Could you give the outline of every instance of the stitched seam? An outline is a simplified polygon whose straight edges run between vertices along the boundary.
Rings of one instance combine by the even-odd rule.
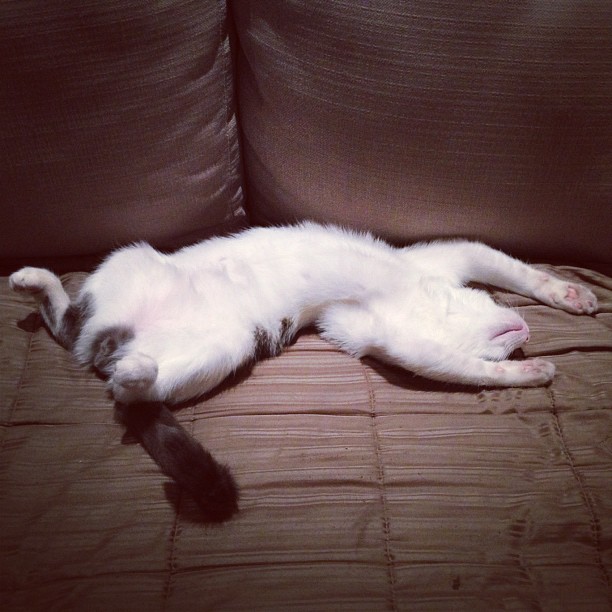
[[[219,47],[224,55],[223,60],[223,101],[225,109],[224,126],[224,132],[226,148],[226,175],[225,179],[229,179],[232,175],[231,152],[231,141],[227,119],[231,108],[229,90],[231,86],[231,78],[232,68],[231,63],[232,59],[226,55],[226,51],[225,44],[229,44],[229,31],[226,35],[225,29],[230,27],[229,20],[228,9],[225,3],[218,3],[217,4],[220,13],[218,34],[219,38]]]
[[[391,552],[390,531],[390,524],[388,512],[388,504],[386,494],[386,488],[385,475],[381,452],[380,440],[376,424],[377,415],[375,405],[375,397],[369,374],[366,366],[362,363],[362,368],[368,391],[368,398],[370,406],[371,428],[376,456],[380,499],[383,513],[382,523],[384,542],[384,553],[386,562],[389,591],[389,599],[390,609],[396,611],[398,610],[395,591],[396,579],[393,553]]]
[[[605,584],[607,585],[609,595],[611,583],[609,576],[602,557],[602,542],[601,523],[597,515],[592,498],[588,491],[583,477],[580,471],[577,467],[567,444],[560,420],[553,391],[549,388],[548,392],[551,404],[551,409],[555,430],[559,439],[562,452],[565,457],[570,469],[572,475],[578,485],[579,492],[589,516],[589,523],[595,549],[595,559]],[[612,605],[612,598],[610,602]]]
[[[230,133],[230,116],[234,121],[233,125],[237,131],[237,105],[235,85],[234,58],[231,47],[230,34],[230,29],[234,25],[229,21],[232,17],[230,13],[231,8],[224,2],[217,2],[221,15],[219,22],[219,47],[224,55],[223,62],[224,77],[223,82],[223,99],[225,111],[224,124],[224,130],[226,149],[225,161],[226,167],[225,185],[229,183],[231,178],[239,175],[233,163],[234,159],[232,154],[233,150],[232,145],[237,144],[238,132]],[[228,193],[232,206],[230,215],[231,221],[235,222],[237,215],[237,202],[233,193]],[[239,189],[243,190],[242,177],[239,176]],[[229,218],[225,217],[222,221],[227,222]]]
[[[170,596],[173,590],[174,584],[174,578],[177,571],[177,564],[175,554],[176,544],[180,531],[179,518],[179,514],[181,497],[181,493],[179,493],[177,508],[169,538],[169,550],[167,566],[168,575],[163,590],[163,597],[162,610],[166,610]]]

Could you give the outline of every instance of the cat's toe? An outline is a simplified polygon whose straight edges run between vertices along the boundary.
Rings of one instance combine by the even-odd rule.
[[[548,276],[543,279],[541,300],[553,307],[575,314],[592,314],[597,311],[598,305],[597,299],[593,292],[586,287],[578,283],[567,282]]]
[[[535,358],[520,362],[522,371],[526,378],[526,384],[529,384],[533,386],[540,386],[545,385],[552,381],[555,373],[555,367],[553,363],[539,358]]]
[[[555,371],[554,363],[538,358],[521,361],[506,361],[495,363],[495,375],[497,379],[497,383],[505,386],[520,387],[533,387],[544,386],[550,383],[554,377]]]
[[[598,304],[596,296],[587,288],[582,285],[574,283],[567,283],[564,301],[570,311],[580,314],[591,314],[597,311]]]

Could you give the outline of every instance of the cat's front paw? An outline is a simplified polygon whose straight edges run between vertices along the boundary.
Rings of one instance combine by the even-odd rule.
[[[561,280],[545,274],[539,289],[537,297],[547,304],[555,308],[561,309],[574,314],[592,314],[597,311],[598,305],[596,296],[586,287],[580,284]]]
[[[45,269],[30,267],[24,267],[11,275],[9,278],[9,285],[10,289],[18,293],[22,293],[35,296],[45,291],[54,283],[59,280],[53,273]]]
[[[534,358],[521,361],[504,361],[494,364],[495,370],[495,375],[498,383],[504,386],[521,387],[532,387],[545,386],[551,382],[555,373],[555,367],[553,363],[539,358]]]

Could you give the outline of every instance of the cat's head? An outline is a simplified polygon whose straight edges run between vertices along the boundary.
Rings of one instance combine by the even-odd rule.
[[[453,329],[452,332],[462,350],[484,359],[496,361],[505,359],[517,349],[528,341],[530,334],[528,326],[521,316],[513,309],[498,305],[487,292],[476,290],[470,290],[453,293],[451,298],[448,302],[448,320]]]

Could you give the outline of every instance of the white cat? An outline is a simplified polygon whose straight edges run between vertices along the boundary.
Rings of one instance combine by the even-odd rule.
[[[117,403],[137,406],[126,419],[148,450],[167,472],[195,495],[202,482],[184,483],[175,473],[191,469],[189,461],[177,469],[173,455],[184,441],[185,434],[180,433],[182,443],[163,441],[166,430],[179,431],[174,417],[159,402],[176,403],[205,393],[250,360],[278,354],[302,326],[316,325],[323,337],[357,358],[368,354],[430,379],[479,386],[536,386],[548,384],[554,376],[554,365],[542,359],[506,360],[511,353],[529,339],[528,326],[515,311],[496,304],[486,292],[465,286],[471,281],[505,288],[575,314],[593,314],[597,308],[597,298],[585,287],[556,278],[479,243],[461,241],[424,244],[398,249],[370,236],[308,223],[292,227],[251,229],[235,236],[208,240],[166,256],[143,243],[115,251],[86,281],[77,299],[71,302],[58,277],[44,269],[24,268],[10,276],[11,289],[33,295],[39,303],[42,316],[53,336],[85,365],[94,366],[108,381],[109,388]],[[206,465],[226,470],[207,455]],[[209,495],[200,504],[209,507],[214,496]],[[219,474],[207,479],[209,490]],[[233,481],[222,485],[236,491]]]

